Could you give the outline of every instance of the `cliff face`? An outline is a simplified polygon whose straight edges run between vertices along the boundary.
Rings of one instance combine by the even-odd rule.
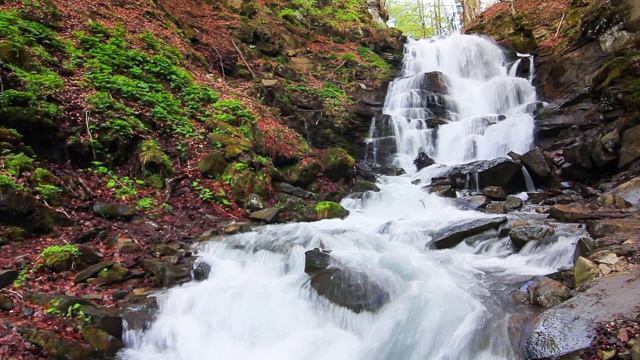
[[[50,357],[68,346],[53,339],[73,338],[85,346],[89,338],[60,325],[55,332],[34,333],[20,328],[55,328],[63,319],[52,315],[42,325],[20,311],[32,307],[38,315],[56,307],[45,301],[28,305],[17,297],[24,287],[41,294],[93,295],[92,306],[111,305],[124,294],[125,301],[134,287],[169,285],[189,278],[190,242],[207,230],[216,233],[230,221],[248,219],[249,213],[271,207],[269,215],[255,215],[258,221],[312,220],[323,216],[317,212],[320,202],[338,200],[348,192],[372,185],[353,181],[354,157],[360,156],[371,118],[380,111],[387,85],[402,57],[402,34],[383,25],[386,12],[381,2],[358,0],[328,1],[157,0],[45,1],[0,1],[0,264],[10,272],[0,274],[13,295],[1,296],[2,307],[11,310],[8,326],[0,326],[0,347],[0,357],[12,358],[23,352]],[[59,265],[44,264],[44,254],[53,254]],[[78,271],[97,268],[101,269],[75,279]],[[101,255],[84,262],[84,252]],[[24,338],[41,346],[37,349],[25,343]],[[159,264],[147,259],[156,257],[167,261]]]

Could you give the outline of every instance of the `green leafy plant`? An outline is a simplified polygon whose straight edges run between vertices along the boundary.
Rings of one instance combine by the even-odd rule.
[[[13,176],[17,176],[21,175],[24,171],[30,171],[34,170],[33,164],[34,160],[23,153],[19,153],[17,154],[11,154],[5,155],[4,162],[4,166],[7,171]]]
[[[156,202],[153,198],[149,197],[146,197],[139,200],[138,200],[137,204],[137,208],[141,210],[149,210],[155,207],[156,206]]]
[[[62,193],[62,189],[54,185],[48,184],[43,184],[35,187],[35,190],[41,195],[44,200],[51,200],[55,199]]]
[[[32,268],[28,266],[23,269],[22,269],[18,275],[18,276],[15,281],[14,279],[13,285],[15,288],[19,288],[24,286],[26,283],[31,273]]]

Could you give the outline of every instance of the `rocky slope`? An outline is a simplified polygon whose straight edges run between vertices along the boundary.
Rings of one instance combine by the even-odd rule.
[[[511,226],[509,235],[515,243],[524,239],[544,239],[555,223],[573,223],[586,228],[590,236],[579,241],[576,249],[574,269],[562,269],[559,273],[532,280],[515,298],[547,309],[527,327],[518,326],[515,331],[521,338],[525,358],[639,359],[638,323],[640,310],[637,305],[638,285],[639,216],[640,176],[640,86],[640,7],[637,1],[614,0],[534,1],[519,0],[515,3],[517,14],[512,16],[508,3],[500,3],[487,10],[476,22],[467,27],[466,32],[487,34],[510,51],[535,54],[535,82],[542,102],[535,105],[536,147],[528,158],[518,158],[529,170],[537,184],[546,190],[541,193],[531,194],[527,204],[540,213],[550,213],[545,225],[527,223],[525,227]]]
[[[375,188],[374,184],[354,178],[354,157],[360,156],[371,118],[380,111],[386,88],[401,57],[402,34],[381,24],[386,10],[376,1],[196,1],[47,1],[0,1],[0,311],[0,358],[96,358],[120,349],[123,316],[131,326],[143,326],[145,312],[120,311],[141,300],[142,308],[154,306],[143,296],[152,290],[191,280],[196,242],[224,232],[244,231],[254,223],[312,220],[346,215],[336,202],[347,193]],[[199,266],[192,275],[204,278],[209,270]]]

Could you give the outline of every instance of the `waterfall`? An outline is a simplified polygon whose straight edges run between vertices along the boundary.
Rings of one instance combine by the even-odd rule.
[[[413,161],[420,152],[424,151],[438,163],[450,165],[505,156],[510,151],[522,154],[532,147],[534,122],[532,116],[526,112],[526,105],[536,101],[535,90],[528,79],[518,78],[515,74],[522,58],[530,55],[518,54],[519,58],[509,72],[503,51],[490,41],[481,37],[455,34],[443,39],[425,39],[408,43],[405,48],[402,76],[391,83],[384,107],[384,114],[390,117],[393,124],[397,153],[393,162],[408,171],[414,171]],[[369,143],[376,144],[383,139],[372,137],[379,132],[372,131]],[[381,126],[379,118],[374,119],[373,128]],[[373,159],[385,158],[377,155]]]
[[[378,178],[379,192],[341,201],[350,211],[348,218],[267,226],[202,245],[198,259],[212,266],[208,280],[185,284],[156,294],[159,308],[156,318],[146,330],[130,330],[125,333],[126,348],[118,356],[123,359],[132,359],[351,360],[407,360],[522,359],[517,344],[518,322],[511,322],[512,315],[526,313],[528,308],[514,303],[510,294],[533,275],[543,275],[572,264],[573,249],[578,238],[571,227],[556,226],[555,241],[531,243],[517,253],[508,239],[495,232],[466,240],[450,250],[431,250],[427,245],[438,231],[458,222],[492,217],[475,211],[464,211],[412,184],[411,175]],[[406,45],[403,75],[391,84],[385,106],[385,117],[372,126],[370,142],[379,152],[375,159],[382,161],[384,148],[396,148],[395,163],[413,169],[412,159],[423,150],[439,162],[447,164],[504,155],[509,151],[524,151],[531,146],[533,121],[523,109],[536,96],[528,80],[507,76],[503,51],[484,38],[456,35],[444,39],[415,41]],[[341,265],[365,273],[389,294],[389,302],[376,312],[354,312],[328,302],[312,289],[305,271],[305,251],[319,247],[331,250],[331,254]],[[439,171],[434,166],[426,171]]]

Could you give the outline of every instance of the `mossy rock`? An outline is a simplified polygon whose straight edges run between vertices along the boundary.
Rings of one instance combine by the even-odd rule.
[[[81,331],[82,337],[87,343],[94,347],[97,352],[103,355],[115,355],[118,351],[124,347],[123,343],[119,340],[103,330],[90,326],[88,327],[83,327]]]
[[[26,71],[31,71],[37,69],[37,64],[24,46],[11,41],[5,41],[2,43],[0,43],[0,60],[5,63],[14,65]]]
[[[203,176],[213,178],[223,174],[227,167],[227,163],[225,159],[224,153],[220,151],[212,151],[199,161],[198,165]]]
[[[44,249],[40,256],[43,261],[44,266],[55,272],[70,270],[80,255],[80,251],[72,245],[66,245],[62,246],[54,245],[56,246],[51,246]]]
[[[323,172],[326,176],[334,181],[339,181],[343,179],[349,178],[352,171],[355,165],[355,160],[344,150],[340,148],[330,148],[325,153],[322,159],[322,164]]]
[[[38,202],[34,196],[24,191],[8,188],[0,188],[0,225],[7,226],[13,226],[21,228],[25,230],[25,235],[29,236],[33,234],[43,234],[52,231],[54,227],[55,217],[53,212]]]
[[[28,341],[42,348],[51,355],[53,359],[78,360],[90,359],[95,358],[95,354],[94,350],[87,346],[81,344],[77,341],[71,340],[66,338],[60,337],[54,332],[50,330],[32,329],[28,328],[26,329],[19,329],[18,332]]]
[[[266,197],[270,196],[272,187],[272,179],[267,168],[262,170],[255,173],[251,187],[251,192],[261,196]]]
[[[23,137],[24,143],[29,146],[41,157],[47,160],[55,162],[60,162],[66,159],[65,152],[66,138],[59,126],[55,123],[53,119],[38,114],[37,109],[32,107],[28,108],[15,106],[4,107],[0,107],[0,126],[13,129],[19,132]]]
[[[26,231],[22,228],[14,226],[2,226],[0,229],[0,246],[15,242],[20,242],[24,241],[24,237],[26,236]]]
[[[165,176],[171,176],[174,172],[173,165],[168,156],[163,151],[159,144],[155,141],[151,139],[141,142],[138,158],[144,173],[155,174],[159,174]]]
[[[345,209],[338,203],[330,201],[321,201],[315,206],[316,216],[318,220],[327,219],[332,219],[337,218],[344,219],[350,213]]]
[[[48,170],[43,168],[36,168],[29,178],[30,183],[34,186],[43,185],[50,185],[55,182],[55,178],[52,173]]]
[[[305,162],[300,162],[294,165],[288,167],[282,170],[283,173],[286,177],[286,181],[297,186],[305,187],[309,185],[315,181],[319,173],[322,169],[322,165],[316,160]]]
[[[255,175],[245,164],[237,162],[229,165],[223,177],[231,188],[231,194],[238,204],[241,205],[250,193],[258,193],[252,189],[255,181]]]
[[[126,279],[129,274],[129,270],[125,267],[118,264],[111,267],[105,268],[98,273],[98,277],[102,280],[107,284],[117,283],[121,282]]]

